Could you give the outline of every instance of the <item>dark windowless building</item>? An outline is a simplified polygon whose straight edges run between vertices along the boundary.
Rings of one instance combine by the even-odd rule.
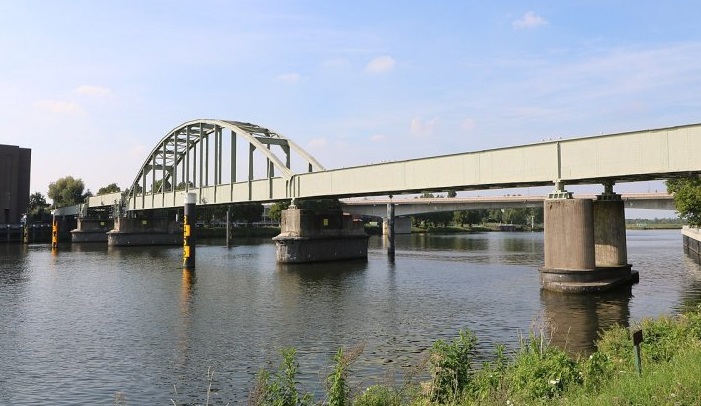
[[[30,192],[31,149],[21,148],[17,146],[5,145],[0,144],[0,223],[11,224],[19,223],[22,215],[27,212]]]

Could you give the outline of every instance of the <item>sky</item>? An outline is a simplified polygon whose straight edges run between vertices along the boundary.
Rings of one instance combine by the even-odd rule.
[[[681,0],[672,2],[650,1],[391,1],[261,0],[257,1],[101,0],[0,0],[0,143],[32,148],[31,190],[46,195],[49,183],[68,175],[81,179],[92,192],[113,182],[126,189],[150,152],[171,129],[186,121],[204,118],[244,121],[266,126],[294,140],[328,169],[533,143],[552,138],[569,138],[696,123],[701,122],[701,2]],[[621,187],[622,191],[643,191],[663,188],[660,182]]]

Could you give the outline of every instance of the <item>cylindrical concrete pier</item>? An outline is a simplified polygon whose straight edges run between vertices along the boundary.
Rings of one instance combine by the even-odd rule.
[[[595,203],[587,199],[551,199],[544,202],[545,230],[545,265],[540,271],[543,288],[554,291],[580,293],[605,291],[612,288],[637,282],[638,273],[631,270],[631,266],[626,263],[627,259],[625,236],[625,228],[622,202],[614,200],[599,201]]]
[[[592,216],[592,201],[587,199],[555,199],[544,201],[544,237],[545,269],[586,270],[595,268],[594,235]]]
[[[621,200],[600,200],[593,203],[595,258],[597,267],[618,267],[627,265],[627,250],[624,207],[624,202]]]
[[[188,193],[185,195],[184,208],[183,239],[183,267],[187,269],[195,269],[196,249],[195,227],[196,219],[196,193]]]

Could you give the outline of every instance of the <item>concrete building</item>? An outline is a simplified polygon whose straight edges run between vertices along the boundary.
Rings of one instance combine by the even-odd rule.
[[[31,157],[31,149],[16,146],[0,144],[0,223],[9,224],[15,224],[19,223],[22,216],[26,212],[29,203],[30,189]]]

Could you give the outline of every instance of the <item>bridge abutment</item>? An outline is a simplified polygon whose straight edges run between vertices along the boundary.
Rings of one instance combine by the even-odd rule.
[[[624,210],[623,202],[619,199],[610,199],[605,193],[599,200],[563,198],[547,199],[544,204],[545,233],[544,237],[545,263],[541,271],[541,281],[544,289],[554,291],[580,293],[602,291],[637,282],[638,275],[627,262],[627,253]]]
[[[298,263],[330,261],[363,258],[367,258],[368,236],[365,232],[362,222],[354,221],[351,215],[345,214],[340,210],[316,211],[291,208],[281,212],[281,233],[275,237],[277,261],[281,263]]]
[[[107,233],[107,242],[109,246],[169,245],[182,245],[182,232],[179,225],[176,221],[165,218],[131,218],[117,217],[114,222],[114,229]]]

